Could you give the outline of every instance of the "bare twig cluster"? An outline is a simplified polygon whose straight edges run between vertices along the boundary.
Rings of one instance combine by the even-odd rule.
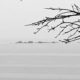
[[[58,33],[60,34],[57,34],[55,38],[59,37],[63,32],[63,35],[73,32],[74,33],[68,36],[68,37],[63,40],[58,40],[65,43],[67,43],[78,40],[80,39],[80,21],[79,17],[78,20],[72,21],[65,21],[66,18],[75,17],[76,16],[80,17],[80,9],[75,3],[73,6],[72,4],[72,9],[68,9],[58,8],[44,8],[46,9],[55,11],[59,11],[59,13],[55,16],[51,18],[52,17],[45,17],[45,19],[38,21],[28,25],[24,25],[27,26],[39,26],[41,27],[37,28],[37,31],[33,33],[36,34],[42,29],[45,27],[49,27],[51,28],[47,31],[49,32],[53,30],[53,31],[57,29],[59,26],[62,30]],[[55,22],[57,20],[61,20],[61,22],[55,26],[51,25],[53,26],[48,25],[53,21]],[[67,31],[64,31],[69,27],[71,28]],[[76,36],[74,35],[79,34]],[[65,26],[62,26],[63,25]],[[77,27],[74,27],[75,26]]]

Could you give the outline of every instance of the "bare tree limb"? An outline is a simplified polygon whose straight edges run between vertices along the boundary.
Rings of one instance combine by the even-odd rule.
[[[40,28],[37,28],[37,31],[33,33],[36,34],[45,27],[52,27],[47,31],[49,32],[53,30],[56,30],[58,27],[62,29],[59,33],[58,36],[57,34],[55,38],[59,37],[63,32],[63,35],[73,32],[73,34],[69,35],[68,38],[67,38],[62,41],[63,40],[58,40],[65,43],[67,43],[72,42],[80,39],[80,34],[78,33],[80,33],[79,28],[80,30],[80,24],[77,23],[80,23],[80,18],[77,19],[79,20],[75,21],[77,20],[73,21],[68,21],[70,22],[64,21],[64,19],[78,16],[78,17],[80,17],[80,8],[79,8],[76,4],[72,5],[72,10],[70,9],[56,8],[44,8],[50,10],[62,12],[60,13],[55,16],[51,18],[52,17],[44,17],[46,18],[39,21],[26,25],[24,26],[40,26]],[[54,21],[57,20],[55,21],[60,20],[62,20],[60,24],[59,22],[56,26],[52,25],[50,26],[49,24]],[[79,36],[73,37],[77,32],[79,35]],[[69,27],[71,28],[67,31],[64,31]],[[77,28],[74,27],[75,25],[76,27]],[[65,26],[62,26],[63,25]]]

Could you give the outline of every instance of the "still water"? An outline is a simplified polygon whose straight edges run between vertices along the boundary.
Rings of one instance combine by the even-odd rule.
[[[1,42],[0,45],[0,80],[80,80],[80,48],[79,50],[80,46],[79,44],[80,44],[80,43],[73,43],[68,44],[60,43],[45,43],[41,44],[33,43],[17,43],[14,41],[8,41],[6,42]]]

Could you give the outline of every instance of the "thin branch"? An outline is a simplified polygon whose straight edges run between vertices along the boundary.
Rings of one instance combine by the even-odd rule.
[[[65,30],[66,26],[65,28],[61,30],[57,36],[54,38],[56,38],[61,35],[61,33]]]
[[[80,40],[80,35],[78,36],[77,36],[73,38],[69,39],[60,40],[58,41],[63,42],[67,44],[68,43],[78,40]]]

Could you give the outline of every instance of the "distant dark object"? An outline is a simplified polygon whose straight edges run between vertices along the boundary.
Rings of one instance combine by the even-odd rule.
[[[28,42],[24,41],[19,41],[15,43],[22,44],[34,44],[32,43],[36,44],[34,43],[42,44],[53,43],[57,43],[53,41],[51,42],[49,42],[45,41],[47,42],[39,41],[36,42],[32,41],[26,41]]]
[[[26,43],[35,43],[33,41],[29,41]]]
[[[19,0],[22,1],[24,0]]]
[[[15,42],[18,43],[24,43],[21,41],[17,41],[19,42]]]
[[[48,42],[38,41],[37,43],[50,43]]]

